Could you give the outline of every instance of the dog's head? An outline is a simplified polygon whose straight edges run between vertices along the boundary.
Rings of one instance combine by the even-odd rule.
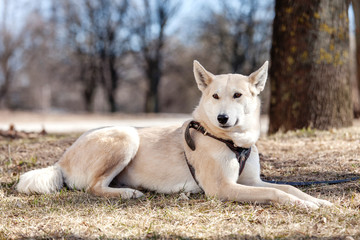
[[[267,60],[262,67],[248,76],[246,76],[239,74],[231,74],[215,75],[209,72],[195,60],[193,67],[195,77],[198,87],[202,91],[202,96],[198,107],[205,114],[211,125],[224,131],[229,130],[230,132],[233,127],[238,127],[242,128],[245,123],[245,117],[250,115],[251,117],[257,111],[259,103],[257,96],[264,88],[267,79],[268,65]]]

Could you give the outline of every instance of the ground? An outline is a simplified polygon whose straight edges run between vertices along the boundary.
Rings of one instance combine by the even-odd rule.
[[[0,139],[0,239],[29,238],[33,239],[54,238],[76,239],[81,238],[103,239],[126,238],[190,238],[266,239],[360,239],[360,180],[333,185],[318,185],[300,188],[304,191],[314,196],[334,202],[334,207],[315,210],[308,210],[289,205],[223,202],[213,198],[208,198],[202,194],[192,194],[187,196],[182,193],[167,195],[146,192],[143,198],[132,200],[110,199],[95,197],[82,191],[72,191],[64,189],[58,193],[46,195],[33,195],[29,196],[18,193],[13,189],[20,173],[36,168],[52,165],[74,141],[80,133],[35,134],[6,135]],[[290,181],[324,180],[343,179],[360,175],[360,123],[356,121],[354,127],[328,131],[316,131],[309,129],[263,137],[258,141],[257,145],[261,153],[262,177],[268,179]]]

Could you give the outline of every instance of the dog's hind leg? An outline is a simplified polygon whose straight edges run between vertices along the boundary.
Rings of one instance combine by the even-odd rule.
[[[119,188],[109,187],[109,186],[108,182],[112,180],[114,178],[110,177],[108,178],[104,178],[98,181],[92,186],[90,187],[88,191],[95,195],[107,197],[120,197],[123,199],[138,198],[144,195],[143,193],[137,190],[129,188]]]
[[[137,190],[129,188],[118,188],[109,186],[111,182],[115,177],[117,175],[123,170],[133,157],[134,156],[121,156],[121,161],[114,159],[109,159],[108,163],[113,163],[113,165],[109,164],[103,171],[99,171],[97,175],[93,180],[88,190],[91,193],[95,195],[107,197],[121,197],[122,199],[137,198],[143,196],[143,193]]]
[[[127,127],[109,127],[91,131],[83,135],[70,147],[59,162],[64,174],[66,184],[70,187],[79,189],[83,189],[95,195],[107,197],[120,197],[124,199],[141,197],[143,194],[139,191],[128,188],[117,188],[109,187],[111,182],[129,163],[135,156],[138,150],[140,142],[139,136],[136,129]]]

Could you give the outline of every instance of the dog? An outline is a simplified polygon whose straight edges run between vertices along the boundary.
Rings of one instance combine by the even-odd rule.
[[[55,165],[42,169],[33,170],[21,175],[16,188],[18,192],[29,194],[34,193],[52,193],[58,191],[65,185],[72,189],[83,189],[92,194],[105,197],[116,197],[124,199],[143,197],[143,194],[139,189],[144,189],[161,193],[189,192],[194,193],[202,191],[207,195],[226,200],[244,202],[272,202],[297,205],[307,208],[316,209],[320,206],[332,206],[330,202],[312,197],[292,186],[268,183],[261,180],[260,173],[259,155],[255,144],[260,134],[260,101],[258,96],[264,88],[268,73],[268,61],[262,67],[248,76],[237,74],[229,74],[215,75],[206,70],[196,59],[193,64],[194,75],[198,87],[202,94],[200,101],[193,113],[193,120],[186,121],[182,126],[162,127],[153,127],[137,129],[130,127],[106,127],[88,131],[78,138]]]

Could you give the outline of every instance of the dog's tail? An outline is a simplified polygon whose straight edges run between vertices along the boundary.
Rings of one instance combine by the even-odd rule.
[[[19,192],[28,194],[35,193],[52,193],[58,191],[62,188],[63,184],[63,177],[61,169],[59,165],[55,165],[46,168],[33,170],[25,173],[20,176],[19,182],[16,187],[16,190]]]

